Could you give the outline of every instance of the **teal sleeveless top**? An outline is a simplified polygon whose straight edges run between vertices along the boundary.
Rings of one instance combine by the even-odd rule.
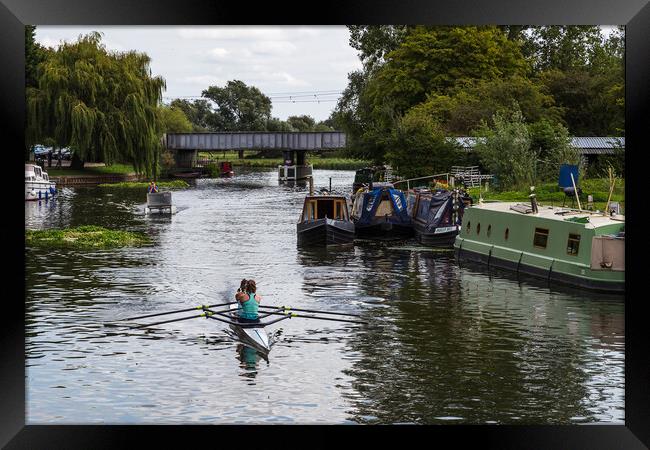
[[[258,302],[254,298],[255,294],[251,293],[248,300],[243,303],[239,303],[240,306],[239,311],[239,317],[253,320],[258,318]]]

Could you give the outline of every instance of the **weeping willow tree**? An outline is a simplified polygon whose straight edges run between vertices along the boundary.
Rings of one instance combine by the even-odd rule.
[[[64,43],[56,50],[50,51],[46,60],[37,68],[37,87],[27,89],[27,138],[35,143],[51,137],[58,147],[71,147],[73,151],[72,167],[82,168],[85,161],[99,160],[109,165],[116,161],[132,163],[136,172],[148,176],[157,174],[159,157],[161,149],[162,123],[159,107],[166,82],[160,77],[152,77],[149,65],[150,59],[146,54],[133,51],[121,53],[107,51],[101,40],[101,33],[95,32],[79,37],[76,43]]]

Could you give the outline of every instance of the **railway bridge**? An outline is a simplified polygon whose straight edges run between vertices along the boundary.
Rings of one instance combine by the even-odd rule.
[[[339,131],[323,131],[321,132],[216,132],[194,133],[170,133],[165,136],[166,147],[173,152],[177,167],[182,168],[189,168],[197,166],[198,151],[216,151],[235,150],[239,152],[239,157],[242,158],[244,150],[282,150],[284,159],[284,166],[280,166],[280,179],[303,179],[311,174],[311,166],[306,163],[306,152],[318,152],[346,148],[346,134]]]

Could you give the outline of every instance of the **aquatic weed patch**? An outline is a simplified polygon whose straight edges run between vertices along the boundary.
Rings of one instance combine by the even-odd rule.
[[[117,183],[107,183],[97,185],[103,188],[128,189],[142,189],[146,190],[150,184],[147,182],[119,182]],[[182,180],[175,180],[171,181],[162,181],[157,183],[158,188],[177,189],[184,189],[189,187],[189,185],[186,181]]]
[[[26,230],[26,244],[31,246],[54,247],[61,247],[83,249],[102,249],[132,246],[150,245],[151,241],[147,235],[143,233],[108,229],[98,226],[89,225],[66,229],[34,230]]]

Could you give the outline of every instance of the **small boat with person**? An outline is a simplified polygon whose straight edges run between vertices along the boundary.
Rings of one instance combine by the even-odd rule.
[[[56,194],[56,184],[50,180],[48,175],[41,166],[34,164],[25,164],[25,200],[47,200]]]
[[[104,326],[111,327],[127,326],[134,329],[150,327],[197,318],[207,318],[228,324],[230,328],[236,335],[241,343],[265,354],[271,350],[272,343],[266,327],[284,320],[294,318],[302,318],[367,325],[367,321],[345,318],[339,318],[335,316],[352,317],[362,317],[358,314],[344,313],[318,310],[294,308],[274,305],[259,305],[260,310],[259,319],[269,319],[253,323],[239,322],[237,312],[237,301],[232,302],[220,303],[209,305],[203,305],[172,311],[148,314],[105,323]],[[202,313],[152,323],[137,325],[122,325],[118,322],[131,321],[176,314],[187,312],[198,312]]]
[[[413,236],[413,225],[407,209],[407,201],[403,192],[394,188],[393,183],[377,182],[370,187],[361,187],[354,195],[351,217],[354,223],[357,236],[364,238],[395,239],[407,238]]]
[[[331,245],[353,243],[355,234],[355,226],[350,218],[346,196],[340,195],[331,195],[328,190],[319,195],[314,195],[312,178],[310,178],[310,193],[305,198],[303,207],[297,227],[297,241],[299,246],[318,245]]]

